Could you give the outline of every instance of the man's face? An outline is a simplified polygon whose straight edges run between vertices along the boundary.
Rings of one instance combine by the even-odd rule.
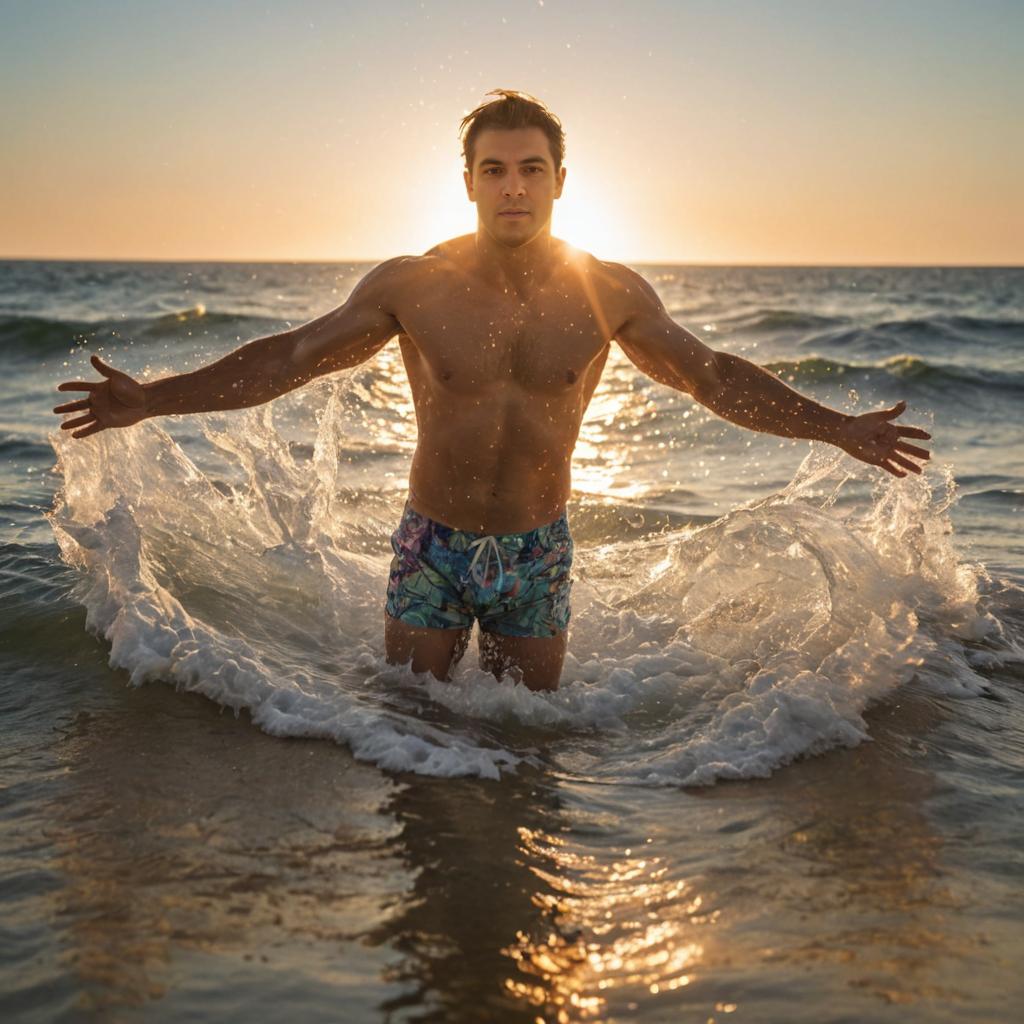
[[[472,168],[464,172],[467,194],[477,206],[479,223],[495,241],[514,248],[527,243],[549,229],[554,200],[560,197],[565,177],[565,167],[556,171],[548,139],[540,128],[508,130],[486,129],[477,137]]]

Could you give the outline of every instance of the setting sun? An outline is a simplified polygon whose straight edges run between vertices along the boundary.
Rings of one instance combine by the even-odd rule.
[[[638,247],[629,245],[628,238],[629,227],[609,190],[596,188],[592,179],[581,180],[574,175],[569,166],[562,198],[556,202],[552,223],[552,233],[575,247],[591,253],[601,259],[621,260],[625,258],[631,248],[635,251]]]
[[[579,177],[572,166],[567,166],[567,177],[562,197],[555,202],[551,233],[576,247],[603,259],[622,260],[640,249],[630,238],[630,223],[618,207],[610,189],[601,187],[593,176]],[[421,172],[424,181],[431,183],[425,191],[427,198],[409,204],[409,248],[416,252],[425,251],[443,240],[474,232],[477,224],[475,206],[467,197],[462,175],[462,160],[456,155],[448,158],[438,157],[425,165]]]

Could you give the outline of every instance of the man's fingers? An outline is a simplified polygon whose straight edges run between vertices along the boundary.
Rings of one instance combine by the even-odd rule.
[[[90,413],[84,416],[75,419],[64,421],[61,425],[61,430],[72,430],[79,427],[83,427],[96,421],[96,417]]]
[[[906,410],[906,401],[900,401],[890,409],[882,411],[886,419],[896,418]]]
[[[91,363],[100,373],[109,378],[121,372],[103,362],[98,355],[93,354],[90,358]]]
[[[900,466],[916,474],[921,474],[921,468],[911,461],[898,454],[893,454],[888,456],[888,460],[895,464]]]
[[[90,404],[90,398],[80,400],[64,404],[54,408],[53,412],[58,414],[78,411],[84,409],[89,408]]]
[[[910,437],[918,439],[927,440],[931,440],[931,434],[919,428],[902,426],[897,426],[896,430],[899,435],[903,437]]]
[[[90,392],[99,387],[101,382],[74,381],[61,383],[57,388],[58,391],[86,391]]]
[[[901,471],[888,461],[882,460],[879,464],[881,467],[896,477],[902,478],[906,476],[906,473]]]
[[[92,425],[75,432],[70,435],[74,438],[83,438],[105,429],[104,426],[97,421]]]
[[[927,461],[931,456],[929,451],[904,442],[897,442],[894,446],[896,450],[916,457]]]

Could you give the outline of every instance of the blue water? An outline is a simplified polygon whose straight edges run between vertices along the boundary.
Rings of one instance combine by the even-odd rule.
[[[1024,270],[1017,268],[836,268],[640,267],[677,319],[711,344],[769,366],[802,391],[849,411],[908,401],[906,420],[931,429],[935,455],[924,478],[896,481],[826,448],[742,431],[640,374],[615,350],[579,437],[570,510],[577,551],[570,649],[559,692],[539,695],[483,674],[472,649],[448,685],[384,665],[380,621],[391,531],[400,512],[416,425],[396,345],[354,372],[323,379],[262,409],[156,421],[75,443],[55,430],[56,383],[91,374],[89,353],[146,378],[194,368],[253,338],[306,320],[342,302],[366,265],[63,263],[0,262],[0,338],[7,371],[0,382],[0,715],[0,1013],[21,1020],[338,1020],[495,1020],[1009,1020],[1024,998],[1019,977],[1024,780],[1024,540]]]

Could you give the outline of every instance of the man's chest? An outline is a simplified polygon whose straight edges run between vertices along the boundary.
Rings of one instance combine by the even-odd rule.
[[[608,349],[607,325],[582,295],[556,292],[527,301],[460,296],[457,292],[420,296],[410,309],[403,311],[401,320],[406,336],[424,370],[439,384],[457,390],[480,387],[485,384],[513,383],[530,391],[564,391],[573,389],[586,375],[588,370]]]

